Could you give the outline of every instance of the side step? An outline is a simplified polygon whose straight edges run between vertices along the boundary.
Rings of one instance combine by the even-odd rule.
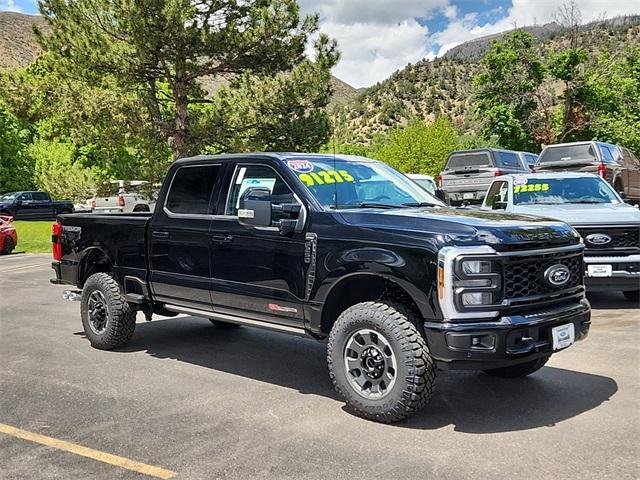
[[[267,322],[224,314],[207,311],[186,307],[168,304],[164,304],[164,308],[173,312],[187,314],[235,324],[250,326],[302,336],[307,336],[305,329],[301,328]]]

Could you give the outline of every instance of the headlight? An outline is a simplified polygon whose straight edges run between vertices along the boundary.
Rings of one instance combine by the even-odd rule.
[[[466,307],[467,306],[492,305],[493,301],[493,296],[491,293],[483,292],[475,292],[471,293],[462,293],[462,305]]]
[[[473,260],[471,261],[462,261],[462,269],[465,274],[475,274],[492,273],[492,261]]]

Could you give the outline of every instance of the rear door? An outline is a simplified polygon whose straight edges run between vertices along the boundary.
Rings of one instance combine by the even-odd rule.
[[[253,228],[240,225],[237,214],[241,194],[251,186],[266,187],[271,191],[272,205],[300,203],[291,186],[293,182],[279,173],[275,161],[269,165],[264,159],[260,164],[240,161],[236,163],[227,183],[229,187],[225,207],[220,206],[220,215],[214,218],[211,227],[214,252],[211,258],[213,308],[216,313],[247,317],[258,321],[302,328],[304,323],[302,304],[305,296],[305,277],[307,266],[305,262],[305,235],[302,231],[283,236],[277,227]],[[275,225],[281,218],[283,214],[274,210],[272,220]]]
[[[163,205],[158,205],[151,221],[148,242],[150,265],[150,283],[156,301],[203,310],[211,311],[210,284],[210,264],[211,246],[209,230],[219,195],[218,185],[224,169],[222,164],[201,164],[199,165],[184,165],[175,170],[171,178],[167,178],[169,186]]]
[[[45,219],[50,219],[54,217],[55,213],[50,195],[44,192],[32,192],[33,204],[33,208],[34,218]]]

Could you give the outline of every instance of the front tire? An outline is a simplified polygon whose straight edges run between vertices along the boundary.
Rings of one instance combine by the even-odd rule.
[[[108,273],[97,273],[90,276],[85,283],[82,293],[81,302],[81,314],[84,331],[92,346],[98,349],[108,350],[120,347],[129,341],[135,330],[136,312],[130,306],[122,294],[116,281]]]
[[[542,368],[548,361],[549,357],[547,356],[531,361],[506,367],[487,370],[483,370],[487,374],[496,377],[509,379],[522,377],[532,374]]]
[[[327,349],[327,359],[330,377],[336,390],[355,414],[364,418],[384,423],[397,422],[413,415],[429,402],[435,388],[436,368],[425,341],[417,327],[417,319],[409,310],[398,304],[382,302],[363,302],[350,307],[339,316],[330,333]]]
[[[3,247],[1,253],[7,255],[11,254],[15,247],[15,244],[12,237],[8,236],[5,239]]]
[[[636,290],[632,291],[624,291],[623,294],[627,300],[636,304],[640,304],[640,291]]]

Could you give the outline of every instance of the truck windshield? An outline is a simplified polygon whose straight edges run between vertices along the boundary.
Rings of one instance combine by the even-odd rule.
[[[608,184],[600,178],[596,177],[564,178],[536,178],[515,179],[513,188],[514,192],[514,203],[521,205],[544,204],[586,204],[619,203],[617,196]]]
[[[13,200],[17,196],[19,192],[11,192],[0,195],[0,200]]]
[[[286,163],[321,204],[328,207],[347,208],[356,206],[367,207],[403,207],[429,205],[445,206],[442,202],[406,177],[385,164],[366,159],[355,159],[347,161],[339,158],[318,158],[314,159],[289,159]]]

